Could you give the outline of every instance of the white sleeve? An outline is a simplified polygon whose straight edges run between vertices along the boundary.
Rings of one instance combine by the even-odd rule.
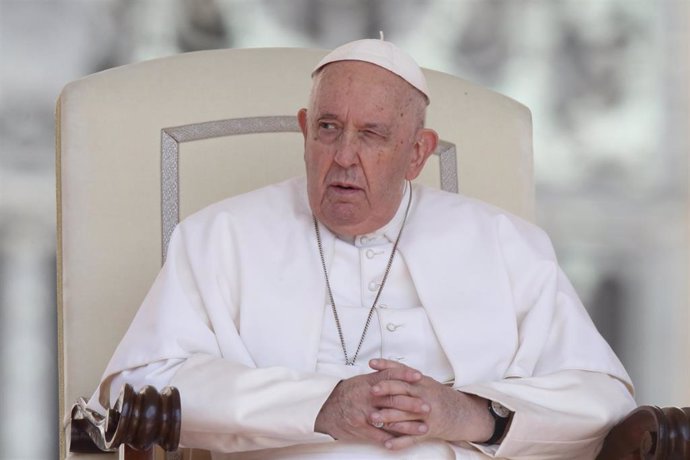
[[[295,444],[332,441],[330,436],[314,432],[314,423],[319,411],[339,379],[321,374],[306,374],[279,367],[252,369],[215,356],[194,355],[182,365],[170,383],[184,395],[182,406],[182,444],[188,447],[198,447],[220,452],[230,452],[282,447]]]
[[[594,459],[609,429],[635,407],[630,379],[612,350],[596,330],[573,288],[558,265],[549,240],[544,233],[517,221],[502,219],[499,223],[498,232],[507,273],[510,278],[518,328],[518,346],[505,377],[501,380],[463,385],[459,390],[499,402],[515,412],[510,428],[499,446],[475,445],[487,454],[514,459]]]
[[[459,389],[500,403],[514,411],[513,419],[506,435],[500,445],[487,446],[480,444],[473,445],[488,455],[502,458],[539,460],[554,459],[594,459],[601,446],[604,438],[613,425],[631,411],[636,404],[626,384],[615,378],[605,374],[575,370],[568,370],[549,375],[535,377],[506,379],[502,381],[467,385]]]
[[[213,285],[216,277],[206,271],[215,260],[208,258],[209,264],[190,261],[194,243],[185,242],[185,227],[179,225],[172,238],[166,262],[108,365],[95,398],[103,405],[115,400],[123,382],[131,383],[136,389],[149,383],[160,389],[167,385],[176,386],[180,392],[182,407],[182,423],[181,444],[186,447],[195,447],[224,452],[280,447],[311,442],[322,442],[332,440],[329,436],[314,432],[314,422],[322,405],[340,379],[311,372],[292,370],[286,367],[259,368],[244,344],[233,319],[237,306],[228,300],[224,288]],[[220,334],[226,345],[222,352],[219,344]],[[203,278],[213,280],[203,285],[199,280]]]
[[[280,447],[296,444],[333,441],[331,437],[314,432],[313,427],[318,412],[338,380],[321,374],[305,375],[282,368],[253,369],[234,364],[221,358],[205,355],[195,355],[185,360],[173,359],[152,363],[112,375],[102,385],[108,388],[111,404],[117,400],[120,390],[125,383],[133,385],[136,392],[145,385],[151,385],[160,390],[168,385],[176,387],[182,396],[182,419],[181,446],[196,447],[219,452],[231,452]],[[100,412],[104,410],[95,394],[89,402],[89,407]]]

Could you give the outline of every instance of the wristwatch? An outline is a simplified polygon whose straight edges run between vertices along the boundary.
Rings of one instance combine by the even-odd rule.
[[[489,400],[488,403],[488,410],[495,423],[494,431],[492,435],[484,444],[496,444],[504,436],[510,420],[512,416],[512,412],[508,408],[497,402]]]

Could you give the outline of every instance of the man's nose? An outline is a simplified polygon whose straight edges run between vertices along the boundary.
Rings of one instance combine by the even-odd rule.
[[[351,167],[359,162],[359,141],[356,134],[346,131],[341,136],[335,153],[334,160],[337,164],[344,168]]]

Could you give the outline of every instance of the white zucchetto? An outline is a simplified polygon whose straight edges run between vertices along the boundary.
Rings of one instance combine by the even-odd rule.
[[[352,60],[368,62],[381,67],[399,76],[425,95],[429,102],[429,93],[425,77],[420,67],[412,57],[390,42],[378,39],[363,39],[344,44],[327,54],[314,69],[312,76],[319,70],[326,65],[334,62]]]

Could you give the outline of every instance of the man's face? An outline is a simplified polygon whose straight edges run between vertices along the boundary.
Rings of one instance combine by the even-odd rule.
[[[343,61],[327,65],[315,79],[309,111],[302,109],[297,116],[305,139],[305,157],[309,202],[314,215],[332,231],[347,236],[369,233],[383,226],[392,218],[400,203],[405,180],[417,177],[429,155],[435,147],[437,138],[433,131],[421,128],[424,106],[423,97],[401,78],[386,70],[372,64],[356,61]]]

